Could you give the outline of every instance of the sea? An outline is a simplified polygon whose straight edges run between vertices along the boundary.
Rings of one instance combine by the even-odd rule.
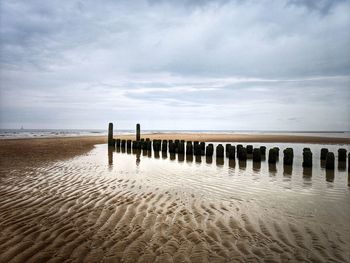
[[[107,129],[0,129],[0,139],[14,139],[37,138],[67,137],[86,136],[102,136],[107,135]],[[350,138],[350,131],[269,131],[247,130],[142,130],[142,133],[148,134],[165,133],[198,133],[233,134],[258,134],[281,135],[291,135],[310,136],[331,137],[346,138]],[[123,135],[134,134],[136,130],[124,129],[119,130],[115,130],[113,135]]]

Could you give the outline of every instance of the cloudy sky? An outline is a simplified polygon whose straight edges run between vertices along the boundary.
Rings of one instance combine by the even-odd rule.
[[[0,128],[18,128],[22,125],[26,128],[106,128],[108,121],[116,122],[118,128],[134,128],[135,123],[140,122],[143,129],[309,130],[350,130],[350,0],[220,0],[216,1],[194,0],[124,0],[115,1],[29,0],[0,0]]]

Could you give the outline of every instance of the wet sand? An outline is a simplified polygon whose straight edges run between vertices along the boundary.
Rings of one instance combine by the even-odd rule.
[[[210,165],[208,169],[201,164],[194,167],[186,163],[182,164],[161,159],[153,159],[146,156],[139,156],[135,164],[134,155],[114,152],[114,165],[108,164],[109,153],[105,145],[94,148],[93,144],[105,142],[105,138],[82,138],[12,140],[0,141],[1,174],[0,172],[0,262],[350,262],[349,246],[350,238],[349,215],[340,208],[338,214],[329,213],[311,204],[315,211],[293,213],[291,206],[283,209],[277,204],[263,204],[245,197],[225,198],[220,189],[225,189],[225,183],[218,185],[213,181],[220,168]],[[238,137],[205,137],[201,134],[190,140],[231,141]],[[189,168],[202,171],[212,175],[201,178],[201,173],[191,174]],[[185,139],[184,134],[172,135],[166,134],[167,138]],[[336,199],[333,205],[347,203],[349,199],[342,200]],[[348,188],[344,188],[343,198],[348,198]],[[248,170],[240,170],[240,175],[246,175]],[[180,165],[184,169],[177,173],[176,168]],[[190,181],[182,181],[181,177],[188,177]],[[327,138],[325,143],[335,143]],[[326,184],[330,187],[329,191],[336,186]],[[206,187],[202,193],[201,184]],[[230,192],[230,185],[224,190]],[[237,167],[232,174],[237,175]],[[326,216],[317,216],[323,212]],[[158,177],[152,173],[163,175]],[[286,188],[286,194],[291,191]],[[300,207],[306,204],[302,201]]]

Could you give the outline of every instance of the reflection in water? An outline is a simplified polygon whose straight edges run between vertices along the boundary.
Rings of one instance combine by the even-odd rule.
[[[243,170],[245,170],[247,165],[247,162],[244,160],[239,160],[239,168]]]
[[[178,154],[178,161],[180,162],[184,162],[184,154]]]
[[[193,155],[192,154],[190,155],[186,155],[186,162],[193,162]]]
[[[332,170],[326,169],[326,181],[329,182],[334,182],[334,170]]]
[[[268,166],[269,171],[271,175],[275,175],[277,172],[277,168],[276,163],[269,163]]]
[[[253,162],[253,170],[255,171],[259,171],[261,168],[261,162]]]
[[[283,175],[286,176],[290,176],[292,175],[293,167],[292,165],[283,165]]]
[[[115,149],[113,148],[115,147],[108,147],[108,163],[110,166],[113,165],[113,153]]]
[[[229,159],[229,167],[231,168],[235,168],[235,165],[236,163],[234,159]]]
[[[345,171],[346,169],[346,162],[339,161],[338,164],[338,170],[341,171]]]
[[[216,158],[216,164],[222,166],[220,165],[224,165],[224,158]]]
[[[303,178],[307,180],[310,180],[312,176],[312,167],[303,167]]]
[[[207,164],[211,164],[212,162],[212,158],[213,160],[212,156],[206,156],[206,162]]]
[[[181,163],[185,161],[189,163],[193,162],[195,158],[195,163],[202,163],[205,157],[205,164],[213,164],[213,162],[218,166],[225,166],[231,169],[230,173],[241,170],[242,171],[246,170],[247,165],[252,166],[252,171],[255,173],[266,173],[271,176],[278,174],[278,170],[281,169],[286,180],[289,181],[293,180],[291,176],[293,172],[293,168],[297,170],[293,173],[301,175],[299,178],[302,178],[304,182],[304,186],[311,186],[310,182],[313,174],[313,169],[316,169],[316,174],[322,170],[325,170],[326,174],[326,182],[334,182],[335,171],[330,170],[322,169],[325,165],[325,161],[321,159],[319,168],[313,167],[302,167],[302,156],[296,156],[296,162],[293,166],[280,164],[255,162],[251,160],[241,161],[234,159],[228,159],[226,164],[224,158],[218,158],[211,156],[206,156],[187,154],[168,153],[167,151],[153,151],[154,159],[160,159],[160,153],[163,160],[168,158],[172,161],[176,160]],[[152,158],[152,150],[142,149],[143,150],[124,147],[108,147],[108,165],[112,168],[114,158],[113,153],[126,153],[135,155],[136,161],[136,166],[139,166],[141,161],[145,157]],[[347,162],[338,162],[338,172],[344,172],[347,168]],[[346,185],[350,186],[350,174],[345,178]],[[238,161],[238,170],[236,170],[236,161]],[[250,168],[247,172],[251,171]],[[262,157],[264,161],[266,159]],[[316,153],[316,158],[318,157]]]
[[[154,154],[155,159],[159,159],[160,158],[160,154],[159,151],[155,151]]]

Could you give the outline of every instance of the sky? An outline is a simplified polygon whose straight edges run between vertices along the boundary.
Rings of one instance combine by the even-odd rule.
[[[350,0],[216,0],[143,0],[95,1],[53,0],[49,1],[33,0],[0,0],[0,128],[26,128],[107,129],[108,122],[114,122],[116,129],[133,129],[138,122],[143,129],[226,130],[350,131]]]

